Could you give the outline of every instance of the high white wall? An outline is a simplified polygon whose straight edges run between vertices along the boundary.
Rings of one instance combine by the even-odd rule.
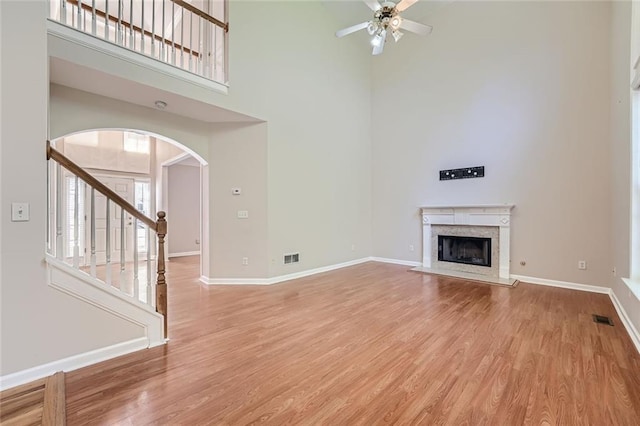
[[[0,105],[0,145],[2,149],[0,160],[1,191],[0,292],[2,296],[0,310],[0,375],[3,376],[52,361],[144,336],[144,332],[141,328],[47,286],[45,263],[46,207],[46,173],[45,142],[48,136],[47,127],[48,87],[45,21],[48,3],[31,1],[1,1],[0,6],[0,86],[1,94]],[[30,222],[10,222],[11,202],[26,202],[30,204]]]
[[[168,237],[168,255],[193,252],[198,252],[200,248],[199,242],[200,238],[200,168],[196,166],[188,166],[177,164],[168,167],[168,200],[167,221],[172,224],[171,233]]]
[[[351,38],[338,39],[333,35],[340,26],[319,1],[293,2],[243,1],[230,3],[230,20],[233,26],[230,38],[230,91],[227,107],[267,120],[268,160],[268,222],[269,276],[275,276],[365,257],[371,255],[371,82],[370,51]],[[301,260],[300,264],[284,265],[282,255],[299,251]],[[272,25],[283,21],[287,25]]]
[[[421,259],[419,208],[427,205],[514,204],[511,234],[511,273],[528,276],[603,286],[609,286],[612,266],[610,253],[611,218],[610,99],[610,2],[462,2],[455,1],[424,21],[435,28],[427,39],[409,34],[373,62],[373,216],[374,255],[416,261]],[[438,171],[442,169],[485,165],[486,178],[439,182]],[[588,270],[577,270],[578,260],[587,260]],[[408,250],[409,244],[416,247],[415,253]]]

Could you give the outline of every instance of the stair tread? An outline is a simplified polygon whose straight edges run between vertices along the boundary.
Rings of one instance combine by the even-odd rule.
[[[20,394],[7,400],[0,402],[0,421],[3,422],[14,415],[15,413],[20,412],[32,406],[38,405],[42,406],[44,399],[44,389],[37,388],[30,392]]]
[[[0,392],[0,404],[10,399],[32,391],[39,388],[44,390],[45,382],[45,378],[35,381],[8,389]]]
[[[15,412],[8,418],[1,420],[3,426],[17,426],[36,425],[40,425],[42,421],[43,406],[43,402],[41,400],[40,403],[35,405],[24,407],[20,410]]]

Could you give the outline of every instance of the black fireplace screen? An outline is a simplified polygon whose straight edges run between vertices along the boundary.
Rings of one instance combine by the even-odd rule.
[[[491,238],[464,237],[440,235],[438,237],[438,260],[443,261],[467,264],[481,266],[491,267]]]

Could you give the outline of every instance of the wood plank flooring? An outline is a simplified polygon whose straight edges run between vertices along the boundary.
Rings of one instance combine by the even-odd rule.
[[[357,425],[391,424],[504,425],[536,424],[567,425],[640,425],[640,358],[607,296],[521,283],[514,289],[410,272],[407,267],[372,262],[272,286],[206,286],[198,283],[198,258],[179,258],[168,263],[170,342],[165,346],[138,352],[66,374],[67,418],[69,425],[101,424],[242,425],[248,424]],[[614,327],[593,323],[592,313],[613,317]]]

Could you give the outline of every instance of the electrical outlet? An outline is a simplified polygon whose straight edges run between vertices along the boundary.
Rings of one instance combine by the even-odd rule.
[[[409,251],[412,252],[414,251],[414,245],[409,245]]]
[[[249,258],[247,257],[243,257],[242,260],[242,265],[246,266],[249,265]]]
[[[579,260],[578,263],[578,269],[581,270],[586,270],[587,268],[587,264],[585,260]]]
[[[241,210],[237,211],[237,218],[242,219],[248,219],[249,215],[248,211],[244,210]]]

